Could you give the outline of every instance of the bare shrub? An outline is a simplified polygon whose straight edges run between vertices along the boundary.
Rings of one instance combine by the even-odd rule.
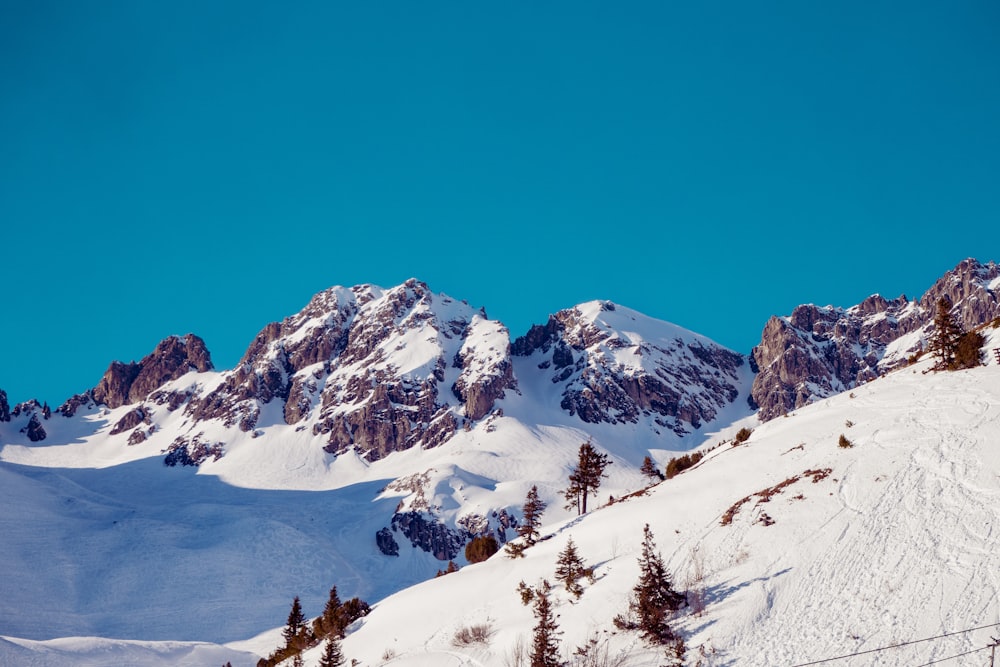
[[[705,577],[705,563],[704,556],[697,547],[690,550],[688,561],[689,567],[685,584],[687,599],[692,615],[700,618],[703,614],[706,606]]]
[[[493,631],[492,625],[488,623],[483,623],[460,627],[456,632],[451,643],[457,647],[474,645],[475,644],[488,644],[489,640],[492,635]]]
[[[854,446],[852,442],[843,434],[841,434],[838,441],[838,446],[841,448],[850,448]]]
[[[503,659],[504,667],[528,667],[530,663],[527,646],[523,637],[519,636],[511,647],[506,652]]]
[[[571,658],[570,667],[623,667],[629,657],[628,653],[622,652],[612,655],[608,647],[607,639],[600,641],[596,633],[584,645],[576,648]]]

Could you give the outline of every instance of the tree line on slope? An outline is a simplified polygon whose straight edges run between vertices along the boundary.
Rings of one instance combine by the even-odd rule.
[[[352,622],[370,613],[370,605],[356,596],[342,603],[335,586],[330,589],[329,597],[322,614],[310,623],[305,618],[298,595],[294,598],[291,610],[282,633],[285,644],[277,649],[269,656],[258,661],[257,667],[274,667],[285,660],[292,659],[291,667],[303,667],[302,652],[317,645],[322,639],[326,640],[319,667],[339,667],[346,664],[339,641],[345,636],[347,628]]]

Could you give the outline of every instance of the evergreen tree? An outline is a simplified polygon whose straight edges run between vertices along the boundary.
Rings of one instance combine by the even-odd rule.
[[[541,535],[539,531],[541,515],[546,508],[546,504],[539,498],[537,487],[533,485],[527,495],[525,503],[522,508],[523,523],[517,528],[518,535],[524,538],[525,543],[528,547],[534,545]]]
[[[308,643],[308,630],[305,625],[306,619],[302,611],[299,597],[295,596],[283,634],[286,644],[284,649],[287,655],[294,654],[293,667],[302,667],[301,651]]]
[[[585,577],[593,579],[593,569],[585,567],[583,562],[579,555],[574,542],[570,536],[565,547],[559,554],[555,574],[557,580],[563,583],[567,591],[577,598],[581,597],[583,589],[578,580]]]
[[[955,368],[955,359],[958,349],[959,341],[964,333],[951,314],[951,304],[946,297],[940,297],[937,303],[937,311],[934,321],[934,330],[928,348],[937,360],[933,368],[935,370],[951,370]]]
[[[341,650],[340,642],[336,635],[331,635],[327,640],[319,663],[319,667],[340,667],[345,664],[345,660]]]
[[[328,600],[321,615],[313,623],[313,630],[315,635],[320,638],[325,637],[333,633],[339,632],[338,623],[338,618],[342,604],[335,585],[330,589]]]
[[[439,569],[434,577],[441,577],[451,573],[458,572],[459,568],[453,560],[449,560],[446,569],[442,570]]]
[[[606,454],[598,452],[589,441],[580,446],[577,465],[569,476],[569,486],[564,492],[564,496],[568,502],[567,509],[571,509],[575,506],[580,515],[587,513],[587,501],[588,495],[596,494],[602,479],[607,476],[603,471],[610,463]]]
[[[686,602],[685,596],[674,589],[661,555],[657,550],[650,527],[647,523],[644,528],[644,536],[641,555],[639,559],[640,578],[633,590],[634,595],[629,607],[637,619],[636,627],[650,643],[664,645],[676,643],[677,637],[669,627],[668,616],[682,607]]]
[[[470,564],[474,563],[478,563],[486,560],[499,551],[499,544],[494,536],[492,534],[476,537],[467,544],[464,552],[466,559]]]
[[[956,346],[956,350],[954,364],[955,369],[963,369],[976,367],[982,365],[983,361],[983,353],[982,348],[985,343],[985,338],[979,331],[970,331],[961,335]]]
[[[534,628],[532,647],[530,655],[530,667],[563,667],[564,663],[558,658],[558,637],[560,633],[557,626],[549,597],[551,586],[548,582],[543,580],[541,584],[535,591],[533,612],[537,622]]]
[[[657,481],[661,481],[663,477],[662,473],[658,470],[650,456],[646,455],[644,458],[640,472],[649,479],[650,483],[653,483]]]

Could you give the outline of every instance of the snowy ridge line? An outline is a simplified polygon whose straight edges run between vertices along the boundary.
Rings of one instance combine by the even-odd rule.
[[[877,648],[818,660],[810,662],[797,664],[790,667],[807,667],[843,659],[900,648],[925,642],[993,627],[1000,626],[1000,622],[991,624],[947,633],[931,637],[899,643]],[[920,666],[928,665],[977,652],[993,646],[1000,646],[1000,641],[994,640],[996,643],[964,653],[933,661]]]

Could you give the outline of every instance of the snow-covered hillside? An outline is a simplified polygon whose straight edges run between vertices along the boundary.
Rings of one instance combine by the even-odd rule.
[[[477,310],[411,281],[396,288],[333,288],[317,295],[301,312],[261,331],[236,370],[214,371],[199,338],[170,339],[143,361],[111,366],[97,390],[81,393],[53,413],[37,403],[23,403],[0,429],[0,563],[16,574],[0,596],[0,634],[35,641],[71,636],[119,637],[145,641],[190,640],[222,642],[245,638],[281,620],[293,595],[309,608],[322,604],[330,587],[374,601],[433,576],[450,558],[463,565],[462,545],[475,534],[493,533],[502,541],[511,538],[526,492],[536,484],[554,519],[570,516],[560,495],[581,444],[589,440],[612,457],[601,498],[625,495],[645,483],[637,468],[648,454],[662,466],[669,458],[752,412],[746,400],[752,376],[744,359],[701,336],[604,301],[575,308],[580,326],[566,331],[558,353],[573,360],[568,375],[554,383],[547,373],[544,348],[512,357],[506,329]],[[637,386],[628,417],[590,423],[560,404],[564,389],[583,386],[589,379],[594,387]],[[649,399],[650,389],[672,396],[671,413]],[[45,431],[42,440],[30,437],[32,419]],[[349,447],[339,443],[346,425],[353,429]],[[571,337],[584,330],[600,334],[584,342]],[[200,367],[183,374],[194,354]],[[137,403],[132,396],[140,384],[146,392]]]
[[[613,655],[628,654],[625,665],[653,667],[660,656],[632,635],[614,630],[611,617],[626,610],[644,523],[649,523],[677,584],[704,595],[703,614],[680,613],[674,624],[687,640],[691,665],[792,665],[1000,623],[1000,450],[1000,366],[992,365],[953,373],[926,373],[923,363],[758,426],[744,445],[705,446],[706,458],[698,465],[640,495],[575,518],[553,509],[546,512],[548,539],[527,550],[525,559],[511,560],[501,555],[442,578],[430,579],[382,599],[343,641],[346,655],[366,665],[507,665],[519,639],[529,639],[534,618],[515,593],[518,582],[552,578],[557,555],[571,535],[598,578],[576,602],[562,592],[554,594],[566,651],[595,637]],[[206,567],[214,559],[233,569],[249,557],[261,569],[227,585],[242,589],[245,614],[259,595],[290,596],[289,570],[315,564],[310,574],[353,594],[349,569],[326,562],[330,554],[307,543],[332,496],[316,493],[279,493],[286,515],[280,522],[253,508],[263,498],[204,475],[188,474],[172,508],[162,490],[147,489],[151,505],[163,505],[160,530],[136,530],[101,552],[121,554],[107,569],[156,560],[141,550],[157,551],[174,596],[142,603],[141,594],[160,588],[149,571],[134,573],[131,608],[113,609],[102,622],[95,608],[77,611],[109,635],[141,636],[150,627],[165,627],[164,637],[184,630],[168,618],[198,616],[191,625],[223,625],[235,609],[219,607],[212,614],[198,601],[219,594],[210,577],[170,569],[176,553],[241,533],[246,542],[227,553],[221,544],[204,551]],[[65,610],[64,591],[97,596],[72,574],[90,548],[146,516],[85,485],[101,471],[47,471],[4,463],[4,518],[6,581],[23,585],[34,578],[39,564],[12,558],[9,544],[19,542],[53,554],[58,564],[44,574],[63,576],[23,610],[19,634],[61,636],[73,622]],[[51,642],[11,640],[0,645],[4,664],[116,664],[84,659],[101,639]],[[987,646],[990,628],[876,653],[879,665],[917,665]],[[277,628],[211,655],[246,666],[279,645],[284,611],[253,619],[258,629]],[[526,443],[523,454],[482,452],[487,433],[456,446],[477,449],[476,458],[510,460],[512,478],[526,475],[531,457],[536,469],[560,465]],[[140,665],[186,664],[165,659],[161,645],[107,641],[106,651],[130,651],[128,660]],[[194,498],[201,484],[213,484],[217,507],[244,511],[244,520],[228,527]],[[104,486],[149,485],[153,462],[137,462]],[[452,639],[459,628],[482,624],[492,628],[487,645],[456,646]],[[260,552],[279,543],[288,546],[267,568]],[[306,594],[303,599],[308,616],[320,613],[323,600]],[[983,651],[946,664],[982,664]],[[523,426],[500,422],[507,441]],[[876,664],[871,653],[839,664]],[[121,617],[139,613],[141,622],[123,629]],[[623,488],[622,478],[611,478],[608,489]],[[855,445],[849,449],[837,445],[841,434]],[[199,519],[216,527],[213,531],[197,530]],[[63,533],[58,544],[45,541],[52,532]],[[319,662],[316,650],[307,655],[307,665]],[[57,651],[80,652],[78,662]],[[32,513],[23,523],[13,517],[20,512]],[[140,543],[160,533],[157,544]],[[3,627],[14,628],[9,612]],[[8,583],[4,598],[18,588]]]
[[[518,582],[553,578],[556,556],[571,536],[598,577],[579,601],[555,594],[566,654],[591,639],[631,667],[658,666],[658,654],[610,623],[626,609],[644,524],[649,523],[676,581],[706,601],[702,614],[681,613],[674,622],[689,644],[689,665],[793,665],[1000,622],[996,520],[1000,518],[1000,365],[952,373],[929,373],[922,362],[760,425],[747,402],[753,374],[739,356],[695,334],[604,301],[564,310],[507,349],[504,328],[466,305],[409,283],[389,291],[368,287],[324,292],[301,313],[260,333],[238,370],[215,372],[195,339],[169,341],[170,361],[113,366],[102,383],[109,395],[131,396],[121,377],[168,378],[140,403],[98,404],[91,392],[75,397],[69,418],[35,403],[20,405],[0,427],[0,665],[251,665],[281,644],[280,628],[296,595],[309,616],[319,615],[330,587],[376,604],[371,614],[351,627],[344,652],[364,665],[509,665],[519,640],[529,640],[533,618],[516,593]],[[394,434],[427,433],[428,422],[405,416],[425,408],[457,427],[440,442],[396,448],[331,447],[324,418],[359,410],[362,421],[378,418],[370,401],[383,402],[411,423]],[[511,539],[526,493],[535,484],[546,503],[545,539],[516,561],[500,556],[468,566],[459,547],[475,533]],[[588,515],[576,518],[560,497],[581,444],[590,440],[613,462]],[[878,654],[881,665],[915,665],[985,646],[988,628]],[[706,455],[697,466],[636,496],[647,482],[637,469],[647,454],[660,465],[693,446]],[[456,646],[454,633],[473,624],[490,628],[488,643]],[[179,440],[200,466],[164,466],[164,456]],[[179,375],[174,360],[194,354],[204,368]],[[743,426],[756,429],[747,442],[733,447],[731,438]],[[435,580],[450,557],[464,568]],[[32,419],[47,432],[41,441],[28,436]],[[987,328],[987,349],[1000,347],[998,331]],[[367,378],[363,387],[348,388],[355,376]],[[872,664],[868,655],[846,664]],[[841,434],[855,446],[838,447]]]
[[[794,665],[1000,622],[1000,370],[996,365],[953,373],[925,374],[923,363],[759,426],[746,444],[713,448],[701,464],[637,497],[546,528],[554,537],[528,550],[523,561],[500,556],[409,589],[382,601],[344,643],[345,653],[367,665],[506,665],[519,637],[529,641],[534,618],[515,593],[519,581],[552,580],[557,555],[571,536],[598,576],[577,603],[564,593],[556,594],[564,647],[571,649],[596,636],[613,654],[628,653],[627,665],[658,666],[657,655],[632,636],[614,630],[611,617],[626,610],[628,593],[637,576],[637,557],[644,523],[650,524],[677,584],[704,594],[704,614],[680,614],[675,625],[686,637],[691,665]],[[987,646],[990,628],[843,661],[836,664],[917,665]],[[487,645],[458,648],[451,641],[459,627],[486,624],[494,630]],[[981,665],[988,652],[982,652],[947,664]],[[837,445],[842,433],[854,444],[850,449]]]

